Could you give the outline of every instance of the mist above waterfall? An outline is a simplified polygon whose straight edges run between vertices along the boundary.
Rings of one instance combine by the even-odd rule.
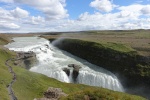
[[[112,90],[119,91],[123,92],[124,91],[122,86],[116,76],[110,72],[98,66],[94,65],[90,63],[85,60],[79,58],[57,48],[50,44],[48,40],[42,38],[34,37],[21,37],[17,38],[14,38],[14,42],[5,46],[11,50],[18,51],[26,51],[24,52],[32,51],[35,53],[39,63],[31,68],[30,71],[31,71],[43,74],[49,77],[54,78],[60,81],[69,83],[73,83],[72,73],[73,69],[70,68],[70,75],[68,76],[63,70],[63,68],[68,68],[68,64],[76,64],[81,66],[81,69],[79,70],[79,74],[76,80],[76,83],[85,84],[93,86],[97,86],[107,88]],[[54,44],[60,41],[61,41],[61,39],[54,42],[52,43]]]

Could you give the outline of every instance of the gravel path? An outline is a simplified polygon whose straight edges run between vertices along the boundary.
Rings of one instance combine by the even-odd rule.
[[[16,81],[16,75],[12,68],[8,63],[10,62],[8,61],[15,60],[14,58],[9,58],[11,59],[6,60],[5,64],[8,68],[9,72],[11,73],[13,77],[12,76],[12,81],[8,84],[10,85],[7,85],[8,92],[10,97],[10,100],[18,100],[14,93],[13,89],[12,88],[13,83]]]

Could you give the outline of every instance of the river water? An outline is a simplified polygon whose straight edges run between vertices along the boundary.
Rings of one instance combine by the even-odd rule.
[[[38,61],[38,63],[31,68],[30,71],[40,73],[52,78],[54,78],[58,80],[63,82],[72,83],[74,82],[71,74],[68,76],[63,70],[63,68],[67,68],[68,64],[76,64],[81,66],[82,67],[79,72],[79,74],[76,80],[76,83],[84,84],[88,85],[101,87],[106,88],[117,91],[121,91],[122,92],[124,91],[122,86],[116,76],[112,73],[98,66],[92,64],[84,60],[72,55],[71,54],[64,51],[60,50],[52,45],[49,41],[43,38],[35,37],[17,37],[12,39],[15,41],[5,46],[6,47],[10,50],[27,52],[32,51],[35,53]],[[73,69],[70,68],[71,72],[72,72]]]

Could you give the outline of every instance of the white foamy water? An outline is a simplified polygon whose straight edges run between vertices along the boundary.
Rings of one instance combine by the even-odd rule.
[[[76,64],[81,66],[82,67],[79,72],[79,74],[77,78],[77,83],[79,83],[93,86],[97,86],[107,88],[112,90],[119,91],[123,92],[124,91],[122,86],[116,76],[110,72],[98,66],[92,64],[84,60],[74,56],[66,52],[60,50],[51,45],[48,40],[42,38],[36,37],[18,37],[13,39],[15,42],[9,44],[4,47],[6,47],[10,49],[8,50],[21,51],[27,52],[31,51],[35,52],[37,59],[39,63],[32,67],[30,70],[31,71],[44,74],[45,75],[49,77],[51,77],[63,82],[71,83],[73,82],[72,75],[68,76],[67,75],[62,69],[65,68],[67,68],[68,64]],[[70,70],[72,70],[71,67]]]

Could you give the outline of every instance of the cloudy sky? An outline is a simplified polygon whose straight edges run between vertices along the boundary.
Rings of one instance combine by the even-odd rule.
[[[0,32],[40,32],[61,31],[72,31],[93,30],[110,30],[131,29],[150,29],[150,0],[0,0]]]

